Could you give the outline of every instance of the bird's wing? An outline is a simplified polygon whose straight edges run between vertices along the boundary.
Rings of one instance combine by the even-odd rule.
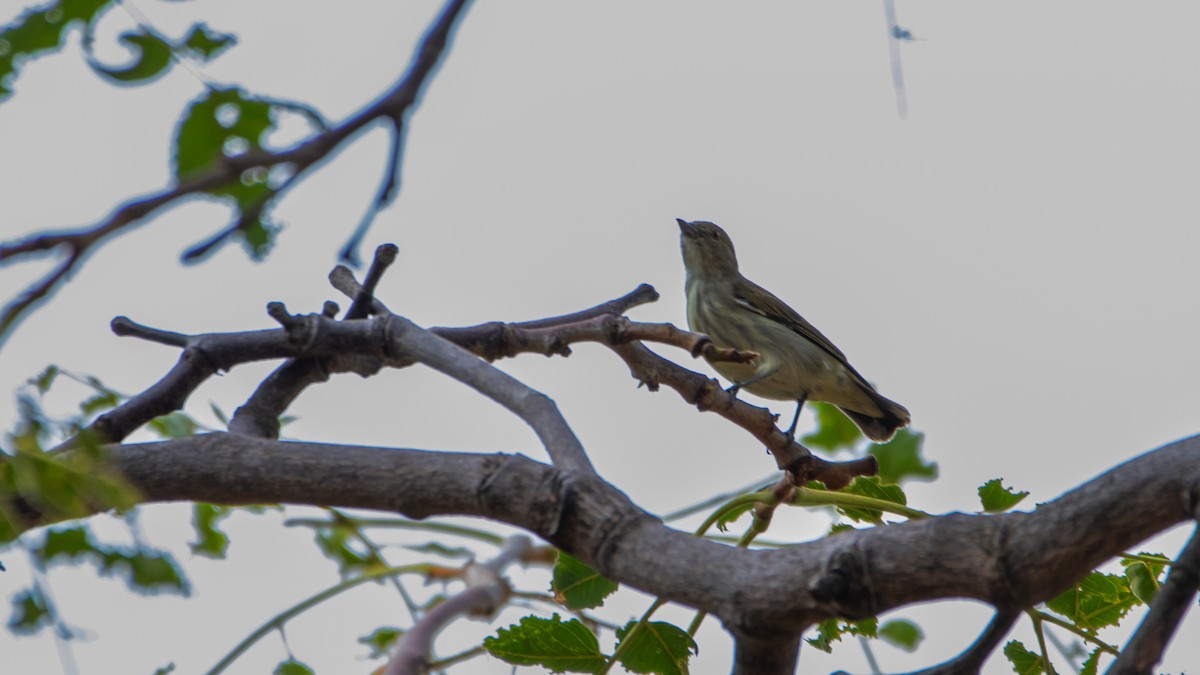
[[[849,365],[845,356],[837,347],[792,308],[765,289],[743,277],[734,283],[734,295],[737,302],[748,310],[758,313],[789,328],[817,345],[846,365]]]

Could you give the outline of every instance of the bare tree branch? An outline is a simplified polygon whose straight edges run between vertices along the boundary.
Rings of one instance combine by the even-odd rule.
[[[469,565],[466,571],[467,588],[442,602],[432,609],[405,634],[385,671],[385,675],[417,675],[427,672],[434,637],[452,621],[463,615],[491,616],[500,608],[511,593],[509,586],[499,575],[505,567],[521,560],[531,547],[531,539],[522,535],[507,538],[505,545],[495,557],[483,563]]]
[[[332,357],[314,358],[288,359],[265,379],[245,403],[237,408],[229,423],[229,431],[265,438],[277,438],[280,430],[279,418],[308,385],[325,382],[336,367]],[[398,250],[394,244],[384,244],[377,248],[364,285],[351,295],[352,303],[343,320],[361,319],[367,317],[375,301],[373,296],[375,288],[386,270],[395,260]],[[363,375],[377,372],[381,364],[376,359],[357,362],[349,367]],[[326,313],[331,319],[334,313]]]
[[[437,515],[474,515],[518,526],[589,563],[608,578],[718,616],[735,637],[747,664],[773,664],[786,673],[784,653],[770,644],[786,644],[817,621],[834,616],[860,619],[908,604],[946,598],[974,598],[1001,608],[1031,606],[1053,597],[1101,563],[1150,536],[1194,516],[1200,485],[1200,436],[1179,441],[1125,463],[1032,512],[991,515],[954,514],[864,530],[771,550],[736,549],[669,529],[598,477],[548,466],[520,456],[418,451],[271,441],[230,434],[213,434],[164,442],[110,447],[111,461],[150,501],[192,500],[221,503],[298,503],[396,511],[416,519]],[[973,660],[1007,631],[1010,614],[1001,610],[968,658]]]
[[[406,74],[379,99],[365,107],[341,124],[330,128],[289,149],[276,152],[255,152],[226,158],[210,172],[184,180],[169,188],[128,201],[98,223],[79,229],[42,234],[0,245],[0,262],[65,248],[62,264],[30,286],[5,307],[0,315],[0,345],[21,316],[53,292],[78,266],[92,249],[112,235],[120,233],[161,209],[191,195],[207,192],[236,180],[248,169],[289,165],[293,179],[314,167],[366,127],[380,119],[388,120],[397,129],[419,100],[422,90],[436,70],[458,20],[470,0],[449,0],[426,34]],[[389,172],[398,169],[398,159],[389,165]],[[343,256],[354,253],[350,248],[343,251]],[[255,206],[260,210],[266,208],[266,203]],[[227,235],[236,230],[226,229]]]

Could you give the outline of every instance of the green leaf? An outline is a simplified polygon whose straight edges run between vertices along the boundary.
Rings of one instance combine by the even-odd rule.
[[[89,416],[97,413],[115,408],[120,404],[120,398],[115,392],[109,391],[101,391],[80,403],[79,407],[82,413]]]
[[[900,486],[892,484],[884,484],[879,476],[872,477],[857,477],[849,487],[842,489],[844,493],[861,495],[902,505],[907,505],[906,496]],[[871,509],[838,506],[836,510],[856,522],[882,523],[882,511]]]
[[[572,610],[592,608],[603,605],[605,598],[617,590],[618,584],[605,578],[589,566],[563,551],[559,551],[557,561],[553,571],[552,591],[557,601]]]
[[[831,451],[851,448],[863,437],[856,425],[833,405],[821,402],[812,402],[807,405],[815,412],[817,425],[814,431],[802,437],[799,441],[804,445]]]
[[[176,665],[172,662],[165,666],[160,668],[156,669],[154,675],[168,675],[176,670]]]
[[[363,553],[355,549],[351,544],[348,531],[341,527],[335,526],[330,528],[317,531],[315,536],[318,546],[326,556],[338,564],[339,572],[343,577],[347,577],[355,573],[360,572],[376,564],[375,557],[369,552]]]
[[[1125,568],[1125,575],[1129,582],[1131,590],[1137,598],[1146,604],[1150,604],[1157,593],[1162,584],[1161,576],[1171,563],[1170,559],[1160,553],[1146,552],[1139,552],[1140,559],[1122,558],[1121,563]]]
[[[273,675],[315,675],[314,671],[308,666],[292,658],[289,659],[280,663],[273,671]]]
[[[689,672],[688,665],[691,656],[699,652],[695,640],[683,630],[667,622],[648,622],[639,626],[636,619],[617,630],[619,661],[628,671],[635,673],[652,673],[660,675],[683,675]]]
[[[1014,672],[1020,675],[1039,675],[1045,672],[1045,665],[1040,655],[1029,651],[1021,642],[1013,640],[1007,643],[1003,650],[1004,655],[1008,658],[1013,667]]]
[[[1088,656],[1086,660],[1081,665],[1079,675],[1097,675],[1098,671],[1098,666],[1102,648],[1096,647]]]
[[[184,115],[176,132],[174,162],[176,179],[182,180],[211,171],[225,158],[242,152],[262,150],[264,137],[275,126],[270,104],[246,95],[241,89],[235,88],[211,89],[191,103]]]
[[[829,536],[855,531],[857,529],[850,524],[839,522],[831,524]]]
[[[206,557],[216,559],[221,559],[225,557],[229,541],[228,536],[218,528],[219,521],[227,517],[231,512],[231,508],[205,503],[194,503],[193,508],[193,516],[192,521],[196,536],[196,540],[188,545],[193,553]]]
[[[240,88],[213,88],[192,102],[182,118],[176,132],[173,158],[175,175],[179,182],[215,171],[226,159],[244,154],[265,152],[266,136],[277,127],[273,107],[269,102],[246,95]],[[222,198],[234,207],[236,218],[243,220],[237,232],[253,258],[260,259],[268,253],[280,226],[264,219],[265,206],[276,193],[269,183],[269,171],[263,167],[252,167],[235,179],[209,190],[209,194]]]
[[[182,438],[194,435],[199,427],[198,423],[191,417],[179,411],[172,412],[152,419],[147,426],[161,438],[166,439]]]
[[[1081,580],[1076,587],[1065,592],[1047,603],[1049,608],[1072,621],[1081,629],[1090,630],[1116,625],[1129,610],[1140,602],[1130,589],[1129,580],[1122,576],[1093,572]]]
[[[130,589],[136,592],[148,594],[171,593],[186,596],[190,594],[190,588],[181,570],[170,555],[164,552],[145,549],[123,550],[113,548],[104,552],[101,564],[102,572],[120,575]]]
[[[8,624],[9,630],[18,635],[33,635],[51,623],[51,618],[46,603],[40,592],[35,588],[30,588],[15,594],[12,598],[13,611]]]
[[[885,444],[869,446],[869,453],[875,456],[879,464],[879,476],[884,483],[902,484],[905,480],[917,480],[928,481],[936,479],[938,475],[938,467],[936,463],[926,461],[921,454],[925,434],[905,428],[898,430],[891,441]]]
[[[59,0],[34,8],[29,8],[11,22],[0,27],[0,103],[13,94],[12,86],[20,67],[26,64],[34,58],[62,49],[68,29],[77,23],[91,24],[115,0]]]
[[[977,489],[984,512],[995,513],[1007,511],[1023,500],[1030,493],[1026,491],[1014,492],[1011,488],[1003,487],[1002,478],[997,478],[988,481]]]
[[[137,31],[123,33],[118,40],[132,53],[137,55],[134,61],[127,66],[111,68],[93,60],[88,61],[95,72],[115,82],[128,83],[147,81],[158,77],[165,73],[172,61],[172,46],[168,41],[153,31],[143,27]]]
[[[65,520],[88,516],[106,507],[124,509],[133,505],[138,499],[136,491],[102,461],[102,449],[85,435],[80,436],[84,443],[68,455],[49,455],[42,450],[39,437],[44,433],[43,421],[26,416],[30,410],[23,408],[17,430],[10,438],[13,455],[0,454],[0,491],[9,497],[0,501],[0,541],[10,541],[28,526],[11,509],[12,500],[18,496],[33,509],[42,513],[46,520]]]
[[[1153,602],[1159,589],[1158,581],[1144,562],[1136,561],[1125,568],[1125,576],[1129,584],[1131,591],[1140,602],[1148,605]]]
[[[48,530],[42,544],[36,551],[44,562],[49,563],[56,562],[60,557],[72,562],[88,554],[100,553],[90,538],[90,530],[84,525],[76,525],[68,527]]]
[[[39,394],[45,394],[49,390],[61,370],[55,365],[48,365],[41,373],[35,377],[30,379],[28,383],[35,386]]]
[[[405,630],[395,627],[382,627],[377,629],[368,635],[358,638],[358,642],[368,646],[371,651],[369,658],[374,659],[386,656],[392,647],[400,637],[404,634]]]
[[[754,503],[750,502],[744,502],[724,512],[714,523],[720,532],[726,532],[730,526],[743,516],[751,512],[754,507]]]
[[[531,616],[523,617],[518,624],[499,629],[497,635],[484,639],[483,646],[490,654],[510,664],[524,666],[541,666],[555,673],[570,672],[599,673],[606,667],[606,659],[600,651],[597,637],[577,618],[564,623],[556,613],[549,619]]]
[[[859,636],[871,638],[878,637],[878,619],[874,617],[857,621],[845,621],[837,619],[829,619],[819,622],[816,627],[817,636],[813,638],[805,638],[809,644],[827,653],[832,653],[832,643],[839,641],[846,635]]]
[[[193,24],[192,30],[182,44],[183,48],[198,59],[205,62],[210,61],[224,51],[237,43],[237,39],[235,35],[212,30],[204,22]]]
[[[910,653],[916,650],[924,638],[923,632],[919,626],[911,621],[903,619],[895,619],[886,622],[878,628],[879,637],[888,643]]]

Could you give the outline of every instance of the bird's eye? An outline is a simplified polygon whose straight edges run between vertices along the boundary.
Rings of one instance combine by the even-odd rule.
[[[715,231],[714,231],[710,233],[711,238],[715,240],[719,240],[720,238],[720,233]]]

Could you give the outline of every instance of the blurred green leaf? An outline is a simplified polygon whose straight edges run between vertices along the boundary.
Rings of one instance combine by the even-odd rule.
[[[639,626],[635,619],[616,631],[619,655],[618,660],[625,669],[634,673],[653,673],[659,675],[683,675],[689,672],[688,665],[691,656],[699,652],[695,640],[685,631],[667,622],[648,622]]]
[[[569,609],[575,610],[597,607],[603,605],[605,598],[617,590],[618,584],[605,578],[589,566],[565,552],[560,551],[553,571],[552,590],[556,600]]]
[[[938,467],[936,463],[926,461],[921,454],[925,434],[905,428],[898,430],[892,440],[884,444],[869,446],[869,453],[875,456],[879,464],[879,476],[884,483],[900,484],[908,480],[918,480],[927,481],[936,479],[938,475]]]
[[[368,646],[371,651],[368,658],[374,659],[387,656],[392,647],[400,637],[404,634],[405,630],[395,627],[382,627],[377,629],[368,635],[358,638],[358,642]]]
[[[566,672],[600,673],[605,669],[606,659],[600,651],[597,637],[578,619],[563,622],[556,613],[549,619],[531,616],[523,617],[518,623],[498,630],[497,635],[484,639],[483,646],[490,654],[510,664],[522,666],[541,666],[555,673]]]
[[[45,601],[40,592],[35,588],[29,588],[14,594],[11,599],[13,607],[12,614],[8,623],[8,629],[18,635],[33,635],[50,624],[51,618]]]
[[[1148,605],[1154,600],[1160,587],[1159,583],[1146,564],[1141,561],[1137,561],[1125,567],[1125,575],[1134,596],[1141,602]]]
[[[266,136],[276,128],[274,109],[271,103],[246,95],[240,88],[213,88],[192,102],[183,116],[176,132],[173,161],[176,179],[181,181],[213,171],[227,158],[265,151]],[[245,170],[239,177],[208,192],[213,195],[224,199],[233,205],[237,219],[245,218],[238,231],[251,256],[258,260],[268,254],[279,226],[264,220],[265,205],[276,192],[269,184],[267,168],[256,167]]]
[[[827,653],[832,653],[832,643],[839,641],[846,635],[873,638],[878,637],[878,618],[872,618],[856,621],[849,621],[837,619],[829,619],[819,622],[815,628],[818,636],[811,638],[805,638],[807,643]]]
[[[360,572],[376,564],[374,556],[368,552],[361,552],[352,545],[349,532],[343,527],[335,526],[316,531],[315,535],[318,546],[326,557],[337,563],[340,574],[344,577]]]
[[[91,538],[89,529],[83,525],[74,525],[69,527],[51,528],[47,530],[41,546],[36,549],[36,553],[44,562],[49,563],[57,562],[60,557],[71,563],[88,554],[99,553]]]
[[[910,653],[917,649],[924,638],[923,632],[919,626],[911,621],[903,619],[894,619],[886,622],[877,629],[879,637],[890,644]]]
[[[1013,667],[1014,672],[1020,675],[1039,675],[1045,672],[1045,665],[1041,656],[1030,651],[1020,642],[1014,640],[1007,643],[1003,650],[1004,655],[1008,658]]]
[[[1160,553],[1142,551],[1138,553],[1139,559],[1122,558],[1120,562],[1125,569],[1125,575],[1129,582],[1131,590],[1140,601],[1149,605],[1153,600],[1162,584],[1162,576],[1172,561]]]
[[[990,513],[1004,512],[1010,509],[1027,497],[1029,492],[1025,491],[1015,492],[1010,488],[1003,486],[1001,477],[988,481],[978,488],[979,497],[984,511]]]
[[[292,658],[289,659],[279,664],[273,671],[273,675],[315,675],[313,670],[308,666]]]
[[[165,666],[160,668],[156,669],[154,675],[168,675],[176,670],[176,665],[172,662]]]
[[[97,413],[115,408],[120,404],[121,400],[119,396],[114,392],[110,391],[99,392],[80,403],[79,407],[82,413],[89,416]]]
[[[211,29],[205,23],[201,22],[193,25],[192,29],[181,45],[188,52],[202,61],[209,61],[237,43],[236,36]]]
[[[161,438],[166,439],[182,438],[194,435],[199,427],[198,423],[191,417],[179,411],[172,412],[152,419],[148,424],[149,428]]]
[[[40,437],[44,432],[42,421],[22,416],[16,431],[10,437],[13,454],[0,454],[0,492],[9,497],[0,501],[0,543],[12,540],[28,527],[28,521],[14,512],[15,499],[19,498],[31,510],[40,514],[47,521],[59,521],[88,516],[107,508],[128,509],[139,500],[138,494],[123,478],[104,463],[101,448],[85,434],[81,436],[82,444],[69,454],[50,455],[42,450]]]
[[[801,438],[800,442],[806,446],[819,448],[829,451],[834,451],[851,448],[862,438],[862,434],[852,421],[831,404],[820,402],[811,402],[807,405],[815,412],[817,425],[815,430]]]
[[[192,520],[197,539],[189,544],[191,552],[205,557],[217,559],[223,559],[226,554],[229,542],[228,536],[218,527],[219,522],[230,514],[231,509],[227,507],[205,503],[194,503],[193,508],[193,515]]]
[[[131,590],[146,593],[170,592],[187,595],[190,590],[181,570],[170,555],[164,552],[142,547],[115,546],[96,541],[86,524],[76,524],[71,526],[48,529],[40,544],[32,549],[33,554],[49,565],[67,563],[72,564],[87,563],[95,565],[101,574],[120,576]]]
[[[46,394],[61,371],[56,365],[48,365],[41,373],[30,380],[29,383],[35,386],[39,394]]]
[[[172,45],[164,38],[151,30],[142,27],[137,31],[124,32],[118,39],[137,58],[125,67],[109,67],[89,58],[89,63],[95,72],[115,82],[130,83],[150,80],[163,75],[172,63]]]
[[[186,596],[190,594],[190,588],[181,570],[170,555],[164,552],[147,549],[124,549],[112,548],[103,551],[100,571],[120,575],[132,591],[147,594],[170,593]]]
[[[11,96],[18,69],[34,58],[60,50],[64,44],[67,31],[76,23],[91,24],[105,8],[112,4],[114,0],[60,0],[36,7],[29,8],[11,22],[0,27],[0,103]]]

